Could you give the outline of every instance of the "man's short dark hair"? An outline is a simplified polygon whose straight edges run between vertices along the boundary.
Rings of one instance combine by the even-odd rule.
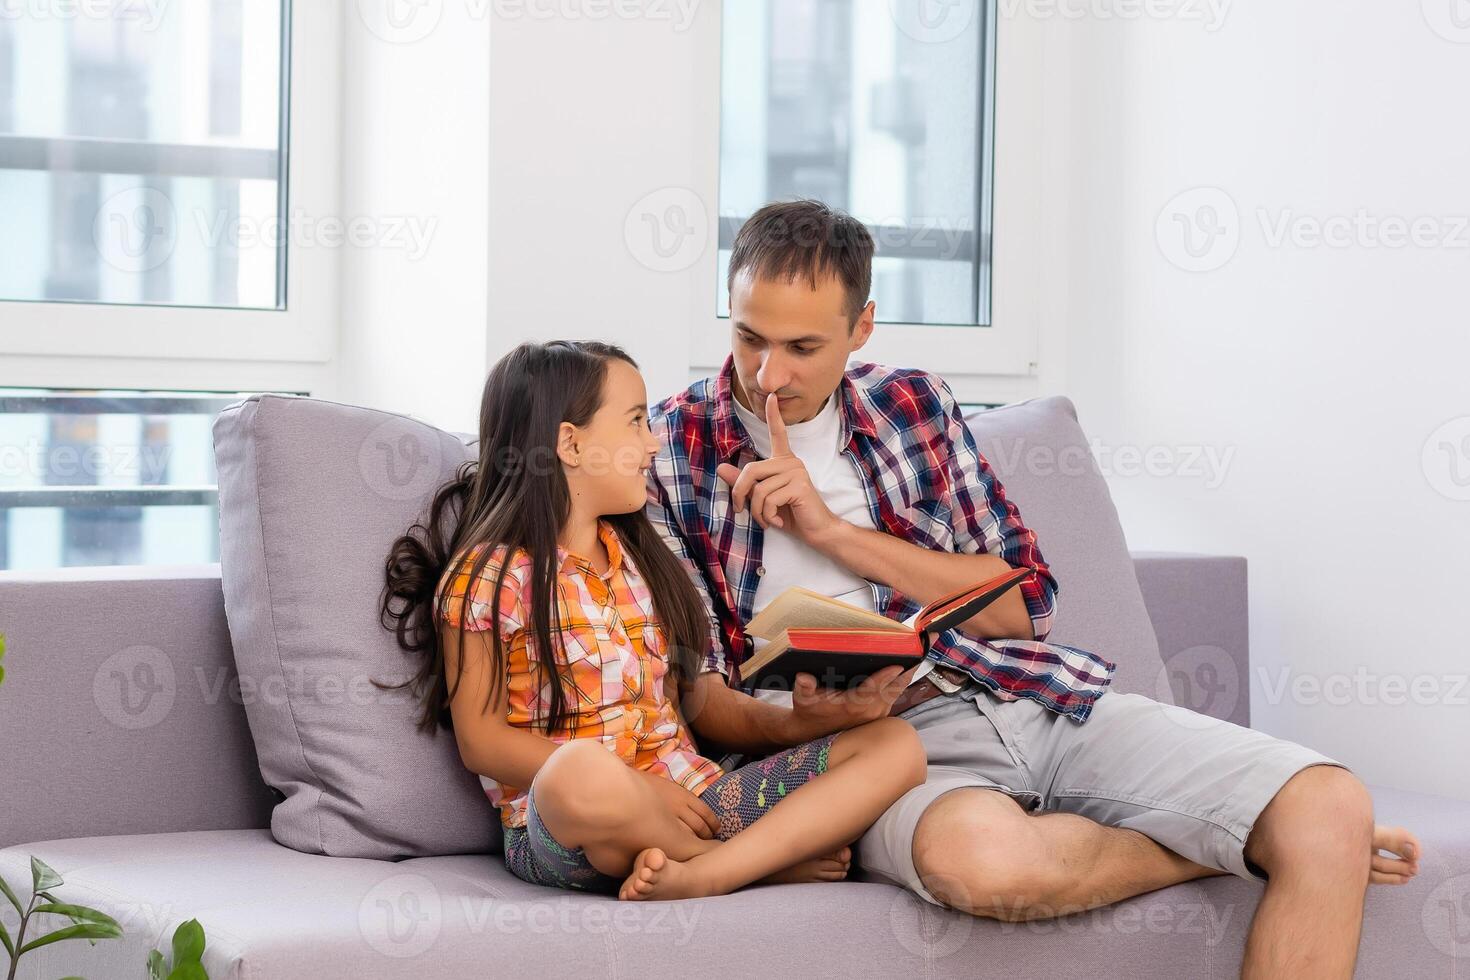
[[[729,284],[732,290],[736,275],[749,269],[754,278],[779,279],[790,282],[803,277],[814,290],[825,277],[835,275],[846,290],[848,315],[853,324],[867,304],[871,289],[874,242],[865,225],[850,215],[813,199],[766,204],[746,221],[735,237],[729,267]]]

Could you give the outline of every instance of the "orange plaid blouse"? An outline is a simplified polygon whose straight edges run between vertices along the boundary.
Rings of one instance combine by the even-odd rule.
[[[562,628],[560,644],[565,650],[562,684],[566,706],[575,716],[576,736],[543,730],[550,694],[536,687],[534,661],[538,661],[529,622],[531,562],[528,553],[518,550],[509,568],[499,596],[501,637],[507,662],[504,674],[508,690],[507,722],[562,743],[572,737],[597,739],[630,766],[669,778],[697,794],[724,773],[717,764],[697,753],[692,738],[664,692],[664,678],[669,668],[664,631],[658,623],[650,592],[609,522],[599,521],[598,535],[609,555],[609,571],[599,575],[589,559],[558,548],[559,570],[557,588]],[[470,550],[440,578],[435,608],[447,585],[450,590],[443,622],[472,632],[490,629],[491,592],[506,546],[498,546],[469,592],[469,615],[465,618],[462,597],[481,544]],[[526,824],[526,790],[480,775],[488,799],[501,809],[502,825],[515,828]]]

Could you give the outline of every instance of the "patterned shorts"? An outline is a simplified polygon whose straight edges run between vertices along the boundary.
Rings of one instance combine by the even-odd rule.
[[[786,795],[827,770],[833,734],[782,751],[724,774],[701,792],[700,799],[713,810],[720,822],[718,840],[727,840],[757,820]],[[622,880],[602,873],[591,864],[583,849],[561,846],[542,822],[535,804],[534,783],[527,800],[527,826],[504,829],[505,866],[516,876],[530,883],[615,895]]]

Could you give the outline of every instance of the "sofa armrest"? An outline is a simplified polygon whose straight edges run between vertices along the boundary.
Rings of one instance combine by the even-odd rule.
[[[1138,581],[1158,640],[1164,667],[1155,696],[1161,699],[1171,695],[1175,703],[1247,727],[1250,720],[1249,654],[1246,558],[1186,553],[1132,551]]]
[[[5,675],[0,698],[0,847],[47,839],[192,830],[268,827],[272,797],[260,775],[243,707],[224,612],[218,565],[201,566],[67,569],[44,572],[0,571],[0,632],[6,636]]]

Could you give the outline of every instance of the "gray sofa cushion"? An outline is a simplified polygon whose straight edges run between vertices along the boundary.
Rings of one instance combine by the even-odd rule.
[[[1034,399],[971,415],[967,419],[977,444],[1024,521],[1037,535],[1039,549],[1058,580],[1057,614],[1048,640],[1084,648],[1118,663],[1111,689],[1171,700],[1167,680],[1160,686],[1163,668],[1158,646],[1108,485],[1097,467],[1070,399],[1054,396]]]
[[[937,908],[893,886],[869,882],[760,886],[721,898],[639,903],[533,885],[514,879],[494,855],[451,855],[391,863],[300,854],[275,845],[264,832],[246,830],[59,840],[0,850],[0,871],[28,898],[28,854],[39,856],[66,878],[57,897],[98,908],[120,920],[125,936],[97,943],[61,942],[35,950],[21,960],[21,976],[141,976],[149,948],[166,949],[176,924],[196,916],[206,930],[205,966],[212,978],[351,980],[396,977],[633,976],[711,978],[752,975],[1005,978],[1043,976],[1230,979],[1238,976],[1247,928],[1263,889],[1258,883],[1226,875],[1190,882],[1061,919],[1006,924]],[[1425,846],[1420,876],[1406,886],[1369,889],[1357,977],[1461,978],[1469,943],[1456,913],[1470,894],[1470,803],[1375,787],[1378,819],[1414,828]]]
[[[498,846],[499,820],[474,775],[462,767],[452,733],[419,734],[412,725],[418,708],[409,690],[380,691],[369,680],[394,683],[408,678],[413,665],[379,621],[378,605],[388,547],[422,514],[432,494],[469,455],[460,439],[410,418],[308,398],[264,395],[231,406],[213,424],[220,493],[222,583],[225,606],[247,716],[264,780],[285,796],[272,812],[271,829],[278,842],[301,851],[338,856],[385,858],[489,851]]]

